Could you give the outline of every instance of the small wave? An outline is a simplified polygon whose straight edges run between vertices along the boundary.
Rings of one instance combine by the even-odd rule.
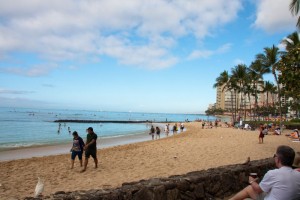
[[[106,139],[111,138],[116,138],[130,136],[132,136],[144,134],[148,131],[138,131],[140,132],[129,133],[125,134],[127,133],[123,134],[115,135],[104,136],[101,136],[101,138],[106,138],[104,139],[108,138]]]

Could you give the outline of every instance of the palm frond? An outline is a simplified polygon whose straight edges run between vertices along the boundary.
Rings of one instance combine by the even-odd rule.
[[[289,6],[291,12],[294,16],[298,14],[299,10],[300,2],[300,0],[292,0]],[[298,21],[299,23],[299,20]]]

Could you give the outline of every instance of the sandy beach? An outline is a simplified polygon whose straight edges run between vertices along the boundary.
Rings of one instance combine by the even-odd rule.
[[[21,198],[27,196],[33,196],[34,189],[37,182],[37,177],[42,177],[45,181],[45,189],[43,194],[45,195],[59,191],[85,190],[89,189],[119,187],[122,183],[157,177],[166,177],[171,175],[182,174],[193,171],[231,164],[243,163],[249,155],[253,161],[254,160],[271,157],[276,149],[277,145],[288,145],[300,152],[300,143],[292,142],[283,135],[279,136],[267,135],[264,140],[265,144],[258,144],[258,131],[247,131],[229,128],[225,128],[201,129],[201,123],[194,122],[186,124],[187,130],[183,133],[178,135],[163,139],[100,149],[98,153],[100,163],[98,169],[95,169],[91,158],[86,173],[80,173],[81,168],[77,159],[75,162],[75,168],[70,171],[70,155],[68,154],[7,161],[2,161],[0,167],[0,199],[6,199]],[[287,130],[284,132],[291,132]]]

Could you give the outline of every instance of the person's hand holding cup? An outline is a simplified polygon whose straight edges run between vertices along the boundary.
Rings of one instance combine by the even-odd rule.
[[[257,173],[250,173],[249,178],[249,182],[250,184],[258,180],[258,176]]]

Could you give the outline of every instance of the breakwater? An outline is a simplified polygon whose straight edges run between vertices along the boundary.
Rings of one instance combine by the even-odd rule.
[[[158,121],[142,120],[143,121],[137,120],[81,120],[63,119],[59,119],[61,120],[56,120],[53,122],[60,123],[121,123],[125,124],[136,123],[175,123],[175,121]]]

